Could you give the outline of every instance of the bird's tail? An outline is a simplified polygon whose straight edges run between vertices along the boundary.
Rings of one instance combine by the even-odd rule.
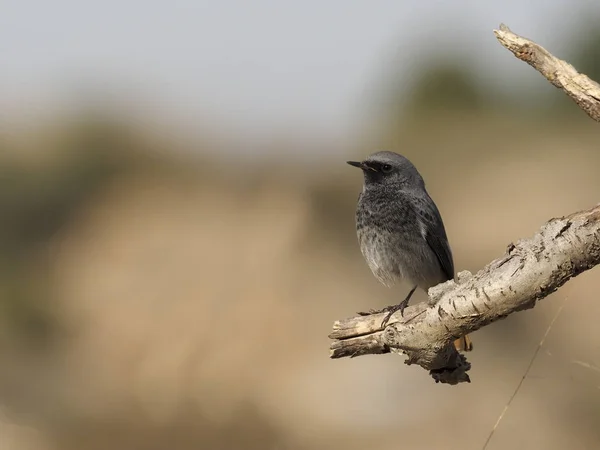
[[[456,349],[456,350],[465,352],[470,351],[473,349],[473,345],[469,335],[464,335],[454,341],[454,345]]]

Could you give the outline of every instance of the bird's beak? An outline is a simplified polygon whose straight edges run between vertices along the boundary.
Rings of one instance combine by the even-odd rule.
[[[357,167],[363,170],[369,170],[374,171],[376,170],[363,162],[353,161],[347,161],[347,165],[348,164],[352,166]]]

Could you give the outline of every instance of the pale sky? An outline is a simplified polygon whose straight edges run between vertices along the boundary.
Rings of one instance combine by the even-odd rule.
[[[516,77],[535,77],[533,70],[515,59],[495,41],[492,30],[504,21],[513,31],[531,38],[557,53],[565,48],[564,35],[576,34],[578,20],[592,11],[600,13],[599,0],[484,1],[480,0],[427,1],[405,0],[382,1],[320,0],[287,1],[277,0],[224,0],[126,1],[104,0],[100,2],[5,0],[0,3],[0,110],[3,117],[32,115],[76,98],[85,85],[110,90],[139,108],[152,105],[168,117],[179,117],[191,127],[217,125],[241,133],[276,133],[298,123],[317,134],[348,134],[369,115],[365,110],[379,79],[384,76],[392,61],[401,69],[399,76],[410,75],[420,58],[416,41],[458,50],[466,48],[496,83],[509,84]]]

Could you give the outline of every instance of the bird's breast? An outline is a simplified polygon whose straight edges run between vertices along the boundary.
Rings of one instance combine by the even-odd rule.
[[[391,286],[403,280],[409,281],[419,285],[426,284],[420,279],[424,276],[429,277],[427,268],[431,266],[430,261],[435,258],[423,238],[419,223],[413,210],[406,205],[401,199],[397,198],[382,201],[378,198],[370,198],[363,195],[358,204],[356,212],[356,228],[361,251],[369,267],[376,278],[384,285]]]
[[[377,227],[363,226],[358,229],[357,233],[361,251],[369,267],[376,278],[383,284],[387,286],[392,286],[401,279],[404,278],[401,248],[396,241],[396,237],[385,231]]]

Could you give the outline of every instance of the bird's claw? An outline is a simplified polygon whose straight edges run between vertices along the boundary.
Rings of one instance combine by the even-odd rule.
[[[408,299],[403,301],[400,304],[384,308],[384,311],[387,312],[386,316],[382,322],[381,327],[384,329],[391,317],[395,312],[400,311],[401,316],[404,317],[404,310],[408,304]]]
[[[387,313],[381,325],[382,328],[386,328],[385,327],[393,314],[398,311],[400,311],[401,316],[404,317],[404,310],[408,304],[408,298],[397,305],[391,305],[379,310],[371,309],[367,312],[357,312],[358,315],[363,316],[373,315],[374,314]]]
[[[387,308],[386,308],[379,310],[371,309],[367,312],[357,312],[357,314],[361,316],[365,316],[382,313],[387,311]]]

